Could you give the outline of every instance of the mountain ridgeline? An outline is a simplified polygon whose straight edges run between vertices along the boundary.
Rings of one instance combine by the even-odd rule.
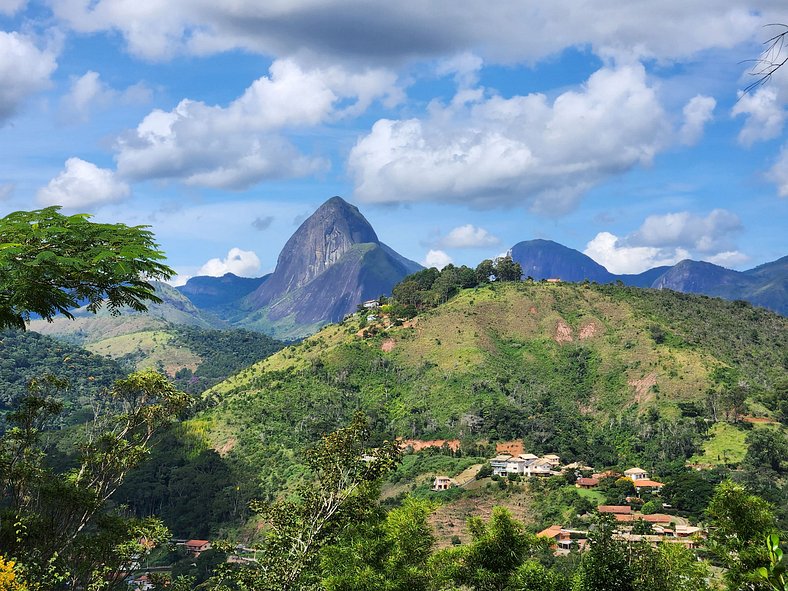
[[[548,240],[522,241],[511,248],[512,259],[521,265],[524,276],[539,280],[553,278],[574,282],[593,281],[600,283],[611,283],[620,281],[629,286],[668,289],[679,292],[700,294],[732,300],[744,300],[759,306],[765,307],[784,315],[788,314],[788,256],[743,272],[732,270],[707,262],[684,260],[673,266],[663,266],[650,269],[639,274],[614,274],[583,253]]]

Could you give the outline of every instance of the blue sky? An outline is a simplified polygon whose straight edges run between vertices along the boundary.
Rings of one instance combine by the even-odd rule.
[[[299,223],[327,198],[338,194],[358,206],[385,242],[404,255],[425,264],[472,264],[502,253],[521,240],[544,237],[584,251],[614,272],[636,272],[689,257],[743,270],[788,254],[785,231],[788,214],[788,141],[784,128],[788,104],[788,71],[780,70],[768,84],[742,97],[741,91],[750,81],[747,59],[758,57],[764,40],[783,29],[763,26],[788,21],[784,0],[682,0],[572,0],[496,2],[405,0],[397,3],[327,0],[237,0],[231,3],[202,0],[0,0],[0,214],[59,203],[68,212],[91,212],[99,220],[151,225],[181,280],[197,274],[260,275],[273,269],[280,249]]]

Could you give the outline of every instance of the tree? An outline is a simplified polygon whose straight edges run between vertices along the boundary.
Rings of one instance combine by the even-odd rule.
[[[781,429],[762,428],[764,429],[754,429],[747,434],[746,441],[748,448],[744,463],[754,467],[766,467],[777,472],[781,472],[788,469],[788,439]]]
[[[169,538],[169,531],[156,519],[129,519],[117,512],[105,511],[106,503],[130,470],[139,464],[149,451],[151,438],[185,406],[188,398],[173,387],[164,376],[148,371],[133,374],[115,384],[97,410],[93,421],[76,447],[80,450],[73,470],[58,474],[46,466],[42,435],[48,421],[60,411],[61,405],[51,396],[62,383],[54,379],[31,383],[30,393],[8,417],[10,427],[0,439],[0,488],[4,497],[0,514],[0,546],[6,555],[19,561],[27,579],[38,583],[42,590],[62,587],[99,589],[116,580],[134,559],[150,549],[142,539],[153,543]]]
[[[433,508],[429,502],[408,498],[401,507],[392,510],[382,520],[371,520],[354,525],[337,543],[324,548],[321,559],[322,585],[327,591],[350,589],[358,591],[426,591],[429,587],[429,576],[426,565],[435,540],[427,519]]]
[[[393,469],[401,455],[398,442],[388,441],[375,448],[369,446],[370,431],[366,416],[359,411],[348,426],[327,435],[313,448],[306,452],[307,462],[314,476],[302,486],[297,498],[280,499],[272,503],[252,502],[252,510],[261,515],[268,523],[268,532],[260,548],[257,565],[243,568],[236,572],[219,572],[213,583],[218,586],[231,582],[237,589],[261,591],[282,591],[301,588],[304,584],[305,572],[314,575],[314,566],[322,548],[335,540],[350,526],[363,520],[375,506],[379,493],[379,480]]]
[[[497,281],[509,282],[514,281],[520,281],[522,276],[522,268],[520,264],[513,261],[511,255],[507,255],[496,260],[494,273]]]
[[[438,579],[480,591],[496,591],[506,589],[517,570],[527,559],[547,550],[549,542],[546,538],[539,538],[524,531],[522,525],[511,517],[510,513],[502,507],[495,507],[489,522],[485,523],[478,517],[468,518],[468,526],[473,540],[468,545],[443,551],[433,556],[432,564]]]
[[[628,591],[635,588],[633,582],[634,574],[629,562],[627,549],[624,543],[615,539],[613,535],[615,531],[616,523],[611,514],[601,514],[594,528],[589,535],[589,550],[584,554],[579,571],[579,577],[575,587],[576,591]]]
[[[744,89],[743,95],[755,90],[769,81],[776,72],[788,62],[788,51],[784,54],[786,43],[788,40],[788,24],[773,23],[765,26],[775,28],[778,32],[764,42],[764,48],[759,57],[753,60],[749,60],[753,65],[749,74],[755,77],[755,81],[750,84]]]
[[[766,501],[754,495],[749,494],[743,486],[726,480],[718,486],[706,512],[709,524],[708,548],[719,562],[726,568],[725,577],[730,589],[742,589],[750,577],[749,573],[769,563],[767,550],[763,543],[764,538],[776,531],[776,522],[770,506]]]
[[[54,206],[34,211],[18,211],[0,219],[0,328],[14,327],[23,328],[32,313],[50,321],[58,312],[72,319],[71,310],[84,304],[90,312],[96,312],[105,304],[115,314],[124,305],[141,312],[146,310],[145,302],[160,302],[149,280],[168,279],[175,272],[160,261],[165,258],[146,226],[133,226],[90,222],[88,214],[62,215],[58,207]]]

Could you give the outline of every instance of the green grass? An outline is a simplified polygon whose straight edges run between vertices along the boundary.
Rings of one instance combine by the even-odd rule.
[[[597,505],[604,504],[605,500],[605,496],[601,492],[591,489],[574,488],[578,495],[584,498],[588,499]]]
[[[690,459],[690,463],[718,465],[739,463],[745,458],[747,447],[745,442],[746,432],[728,423],[718,422],[709,431],[710,437],[703,445],[703,454],[697,455]]]

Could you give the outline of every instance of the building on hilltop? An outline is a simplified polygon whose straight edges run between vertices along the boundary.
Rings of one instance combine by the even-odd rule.
[[[446,476],[436,476],[432,488],[433,491],[444,491],[456,486],[456,483],[450,478]]]

